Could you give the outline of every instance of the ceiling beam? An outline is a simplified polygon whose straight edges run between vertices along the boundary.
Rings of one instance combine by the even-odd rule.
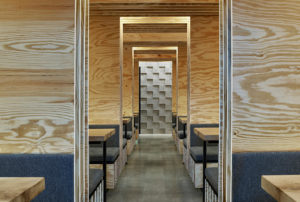
[[[187,40],[187,34],[185,33],[124,33],[123,36],[123,41],[124,43],[131,42],[186,42]]]

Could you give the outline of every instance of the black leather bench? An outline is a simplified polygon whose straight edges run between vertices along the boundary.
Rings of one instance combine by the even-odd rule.
[[[190,148],[190,154],[193,159],[195,162],[196,163],[202,163],[203,161],[203,147],[201,146],[194,146]],[[218,162],[218,146],[210,146],[208,147],[207,148],[207,154],[206,156],[207,162]]]
[[[135,115],[134,118],[134,125],[135,129],[138,129],[139,127],[139,115]]]
[[[217,202],[218,200],[218,169],[217,167],[214,167],[210,168],[206,168],[205,171],[205,188],[204,201],[207,202]]]
[[[91,144],[89,149],[90,159],[90,164],[102,164],[103,162],[103,151],[102,146],[99,145],[101,144]],[[118,147],[107,147],[107,149],[106,160],[108,164],[114,164],[114,163],[117,159],[120,153]]]
[[[172,128],[176,129],[174,128],[176,128],[176,124],[177,116],[174,114],[172,114]]]
[[[206,168],[205,173],[206,179],[209,184],[217,196],[218,190],[218,168],[216,167],[212,167],[210,168]]]
[[[133,134],[132,122],[132,118],[130,117],[123,117],[126,118],[130,118],[130,120],[127,124],[123,124],[123,138],[127,138],[125,139],[130,140],[132,138]]]
[[[186,124],[181,122],[179,118],[178,120],[178,124],[177,137],[182,140],[185,138],[186,138]]]
[[[99,189],[99,187],[103,180],[103,170],[101,169],[89,169],[89,197],[91,198],[94,194],[97,189]],[[103,191],[103,186],[101,191],[102,193]]]
[[[212,127],[210,128],[218,127],[218,124],[191,124],[190,127],[190,163],[191,167],[189,169],[190,176],[192,176],[194,183],[196,188],[203,188],[204,182],[203,178],[204,176],[203,171],[201,172],[195,172],[198,170],[203,167],[204,158],[203,157],[203,146],[204,144],[200,137],[197,136],[194,131],[194,128],[205,128]],[[218,146],[218,142],[210,142],[205,145],[207,145],[206,150],[206,163],[218,163],[218,153],[219,151]]]

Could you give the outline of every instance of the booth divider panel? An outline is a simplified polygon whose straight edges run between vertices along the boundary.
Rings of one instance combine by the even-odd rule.
[[[1,10],[0,14],[1,22],[0,28],[1,32],[0,41],[0,115],[0,126],[1,130],[0,135],[0,153],[74,153],[74,147],[74,62],[74,1],[66,0],[55,0],[51,1],[45,0],[38,1],[32,0],[25,1],[17,0],[12,1],[5,0],[1,2]]]
[[[191,124],[206,124],[219,123],[219,16],[191,16],[191,68],[190,72],[191,78],[191,92],[190,96],[191,108],[191,115],[190,113]]]
[[[292,151],[300,151],[300,87],[300,70],[299,66],[300,62],[300,5],[298,0],[288,0],[284,1],[276,0],[267,3],[263,0],[240,0],[238,1],[233,1],[233,62],[233,105],[232,124],[233,136],[232,140],[233,148],[233,153],[241,152]]]
[[[90,18],[90,39],[89,50],[90,54],[89,59],[90,63],[89,70],[89,124],[120,124],[120,107],[121,103],[120,92],[120,84],[121,80],[120,76],[119,53],[120,26],[119,17],[115,16],[115,17],[91,15]]]

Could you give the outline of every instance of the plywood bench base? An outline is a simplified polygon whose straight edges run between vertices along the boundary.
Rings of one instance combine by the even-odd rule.
[[[129,155],[133,152],[135,145],[136,137],[133,135],[131,139],[127,141],[127,155]]]
[[[188,171],[188,161],[189,159],[187,155],[188,155],[187,152],[187,148],[185,147],[183,147],[183,162],[185,166],[185,167]]]
[[[172,131],[172,137],[176,145],[176,132],[174,128]]]
[[[189,157],[189,164],[188,169],[190,177],[191,177],[194,184],[195,188],[203,188],[203,164],[201,163],[196,163],[190,155]],[[218,163],[207,163],[207,167],[218,167]]]
[[[116,186],[120,170],[120,155],[115,162],[114,164],[107,164],[107,168],[106,173],[107,178],[106,183],[107,189],[114,189]],[[103,165],[101,164],[90,164],[90,168],[94,168],[101,169],[103,168]]]
[[[121,154],[122,156],[122,163],[120,158],[120,168],[118,172],[118,176],[120,176],[126,164],[128,159],[127,154],[127,149],[128,145],[126,145],[122,150]]]
[[[183,144],[183,140],[178,138],[177,139],[177,144],[176,144],[178,152],[180,153],[178,154],[183,154],[183,149],[184,145]]]
[[[137,141],[139,138],[139,133],[138,129],[135,130],[135,135]]]
[[[205,202],[218,202],[218,197],[213,190],[209,183],[205,180]]]

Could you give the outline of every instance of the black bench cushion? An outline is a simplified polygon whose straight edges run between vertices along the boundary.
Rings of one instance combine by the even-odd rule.
[[[127,134],[127,136],[126,136],[124,131],[123,136],[123,138],[127,138],[125,139],[130,140],[132,137],[132,131],[128,131]]]
[[[91,169],[90,167],[89,172],[89,196],[91,196],[96,189],[103,179],[103,170],[101,169]]]
[[[103,163],[103,151],[102,147],[97,146],[99,145],[95,145],[91,144],[89,149],[90,155],[90,163],[93,164],[98,164]],[[107,163],[112,164],[115,162],[119,155],[119,148],[117,147],[107,147],[107,153],[106,157]]]
[[[218,168],[216,167],[212,167],[210,168],[206,168],[205,173],[206,179],[209,183],[215,192],[216,193],[218,193]]]
[[[196,163],[202,163],[203,161],[203,147],[202,147],[195,146],[190,148],[190,153],[193,159]],[[206,156],[207,162],[217,162],[218,160],[218,147],[216,146],[208,146],[207,149],[207,154]]]
[[[183,139],[186,138],[186,137],[183,131],[178,131],[178,135],[177,133],[179,139]]]
[[[187,147],[187,138],[183,139],[183,144],[186,149]]]
[[[45,181],[46,189],[37,196],[32,202],[74,202],[74,156],[73,154],[0,154],[0,177],[45,177]]]
[[[127,144],[127,139],[125,138],[123,138],[123,148],[125,148]]]
[[[261,175],[292,175],[300,175],[300,152],[256,152],[254,153],[234,153],[232,159],[232,164],[233,168],[232,173],[233,177],[232,181],[233,191],[233,202],[249,201],[250,202],[275,202],[275,200],[261,188]]]

